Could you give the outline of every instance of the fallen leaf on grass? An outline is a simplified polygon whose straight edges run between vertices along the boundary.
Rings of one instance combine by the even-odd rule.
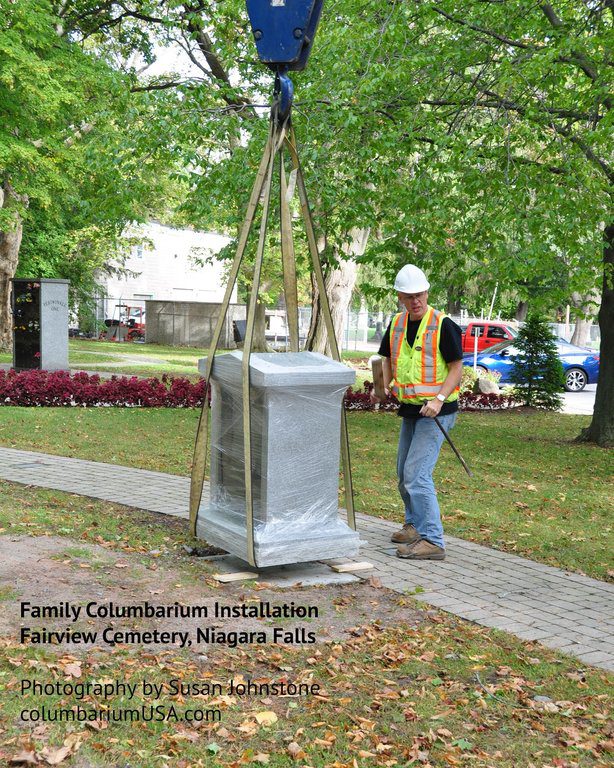
[[[121,562],[116,562],[114,565],[114,567],[120,569],[129,567],[129,563],[119,561]]]
[[[257,762],[263,764],[268,764],[270,760],[270,755],[266,753],[258,753],[252,758],[252,762]]]
[[[420,661],[429,662],[433,661],[436,656],[435,652],[431,651],[429,651],[425,653],[418,657]]]
[[[306,753],[303,751],[298,743],[293,741],[287,747],[287,751],[290,756],[295,760],[306,759]]]
[[[244,720],[238,727],[237,725],[237,730],[250,736],[255,734],[258,728],[257,724],[250,720]]]
[[[473,748],[473,744],[469,741],[463,738],[461,738],[452,742],[452,746],[458,747],[462,751],[469,750]]]
[[[68,746],[63,746],[57,749],[45,748],[38,755],[43,758],[48,765],[58,765],[68,758],[73,753],[73,749]]]
[[[35,752],[31,751],[22,751],[22,752],[9,759],[9,763],[12,765],[37,765],[38,763]]]
[[[81,665],[77,662],[72,662],[62,666],[63,671],[69,676],[76,678],[81,677],[82,673]]]
[[[105,721],[89,721],[85,723],[85,727],[97,732],[108,728],[108,723]]]
[[[274,724],[279,719],[276,713],[272,711],[264,711],[262,712],[256,713],[255,718],[258,723],[265,726]]]

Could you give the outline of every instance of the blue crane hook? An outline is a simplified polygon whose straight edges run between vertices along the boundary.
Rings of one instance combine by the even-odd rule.
[[[246,0],[247,9],[260,61],[276,72],[275,97],[275,105],[280,119],[285,119],[290,112],[293,96],[293,84],[287,73],[291,70],[299,71],[305,68],[318,25],[324,0]]]

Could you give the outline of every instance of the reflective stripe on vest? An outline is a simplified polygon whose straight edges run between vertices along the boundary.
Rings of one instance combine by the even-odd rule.
[[[409,347],[406,341],[407,324],[409,317],[407,312],[399,313],[391,325],[391,362],[393,378],[391,391],[399,401],[419,404],[422,400],[434,398],[439,392],[448,372],[448,368],[439,351],[439,335],[444,313],[429,307],[420,324],[413,347]],[[412,355],[419,351],[421,352],[419,370],[419,375],[413,360],[406,361],[412,367],[418,381],[399,381],[399,359],[408,352]],[[448,402],[458,398],[458,387],[447,399]]]

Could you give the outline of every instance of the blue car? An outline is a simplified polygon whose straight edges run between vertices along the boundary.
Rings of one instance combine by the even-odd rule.
[[[565,377],[565,390],[571,392],[578,392],[583,390],[587,384],[597,383],[599,368],[599,354],[587,349],[575,346],[559,338],[556,342],[560,359],[563,366]],[[490,347],[477,355],[477,372],[496,372],[501,374],[500,383],[511,383],[510,375],[518,350],[512,342],[507,341]],[[463,358],[463,365],[473,367],[473,354],[465,354]]]

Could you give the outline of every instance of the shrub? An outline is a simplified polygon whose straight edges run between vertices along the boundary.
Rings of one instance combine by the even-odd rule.
[[[514,392],[517,400],[524,405],[550,410],[558,410],[562,404],[560,392],[564,390],[564,375],[557,348],[555,338],[545,320],[536,314],[531,314],[515,340],[514,344],[519,351],[514,363],[510,378],[515,385]]]
[[[480,372],[474,371],[472,367],[468,366],[463,366],[460,390],[462,392],[470,391],[480,393],[478,382],[479,379],[486,379],[498,385],[501,377],[501,373],[494,371],[484,371]]]

